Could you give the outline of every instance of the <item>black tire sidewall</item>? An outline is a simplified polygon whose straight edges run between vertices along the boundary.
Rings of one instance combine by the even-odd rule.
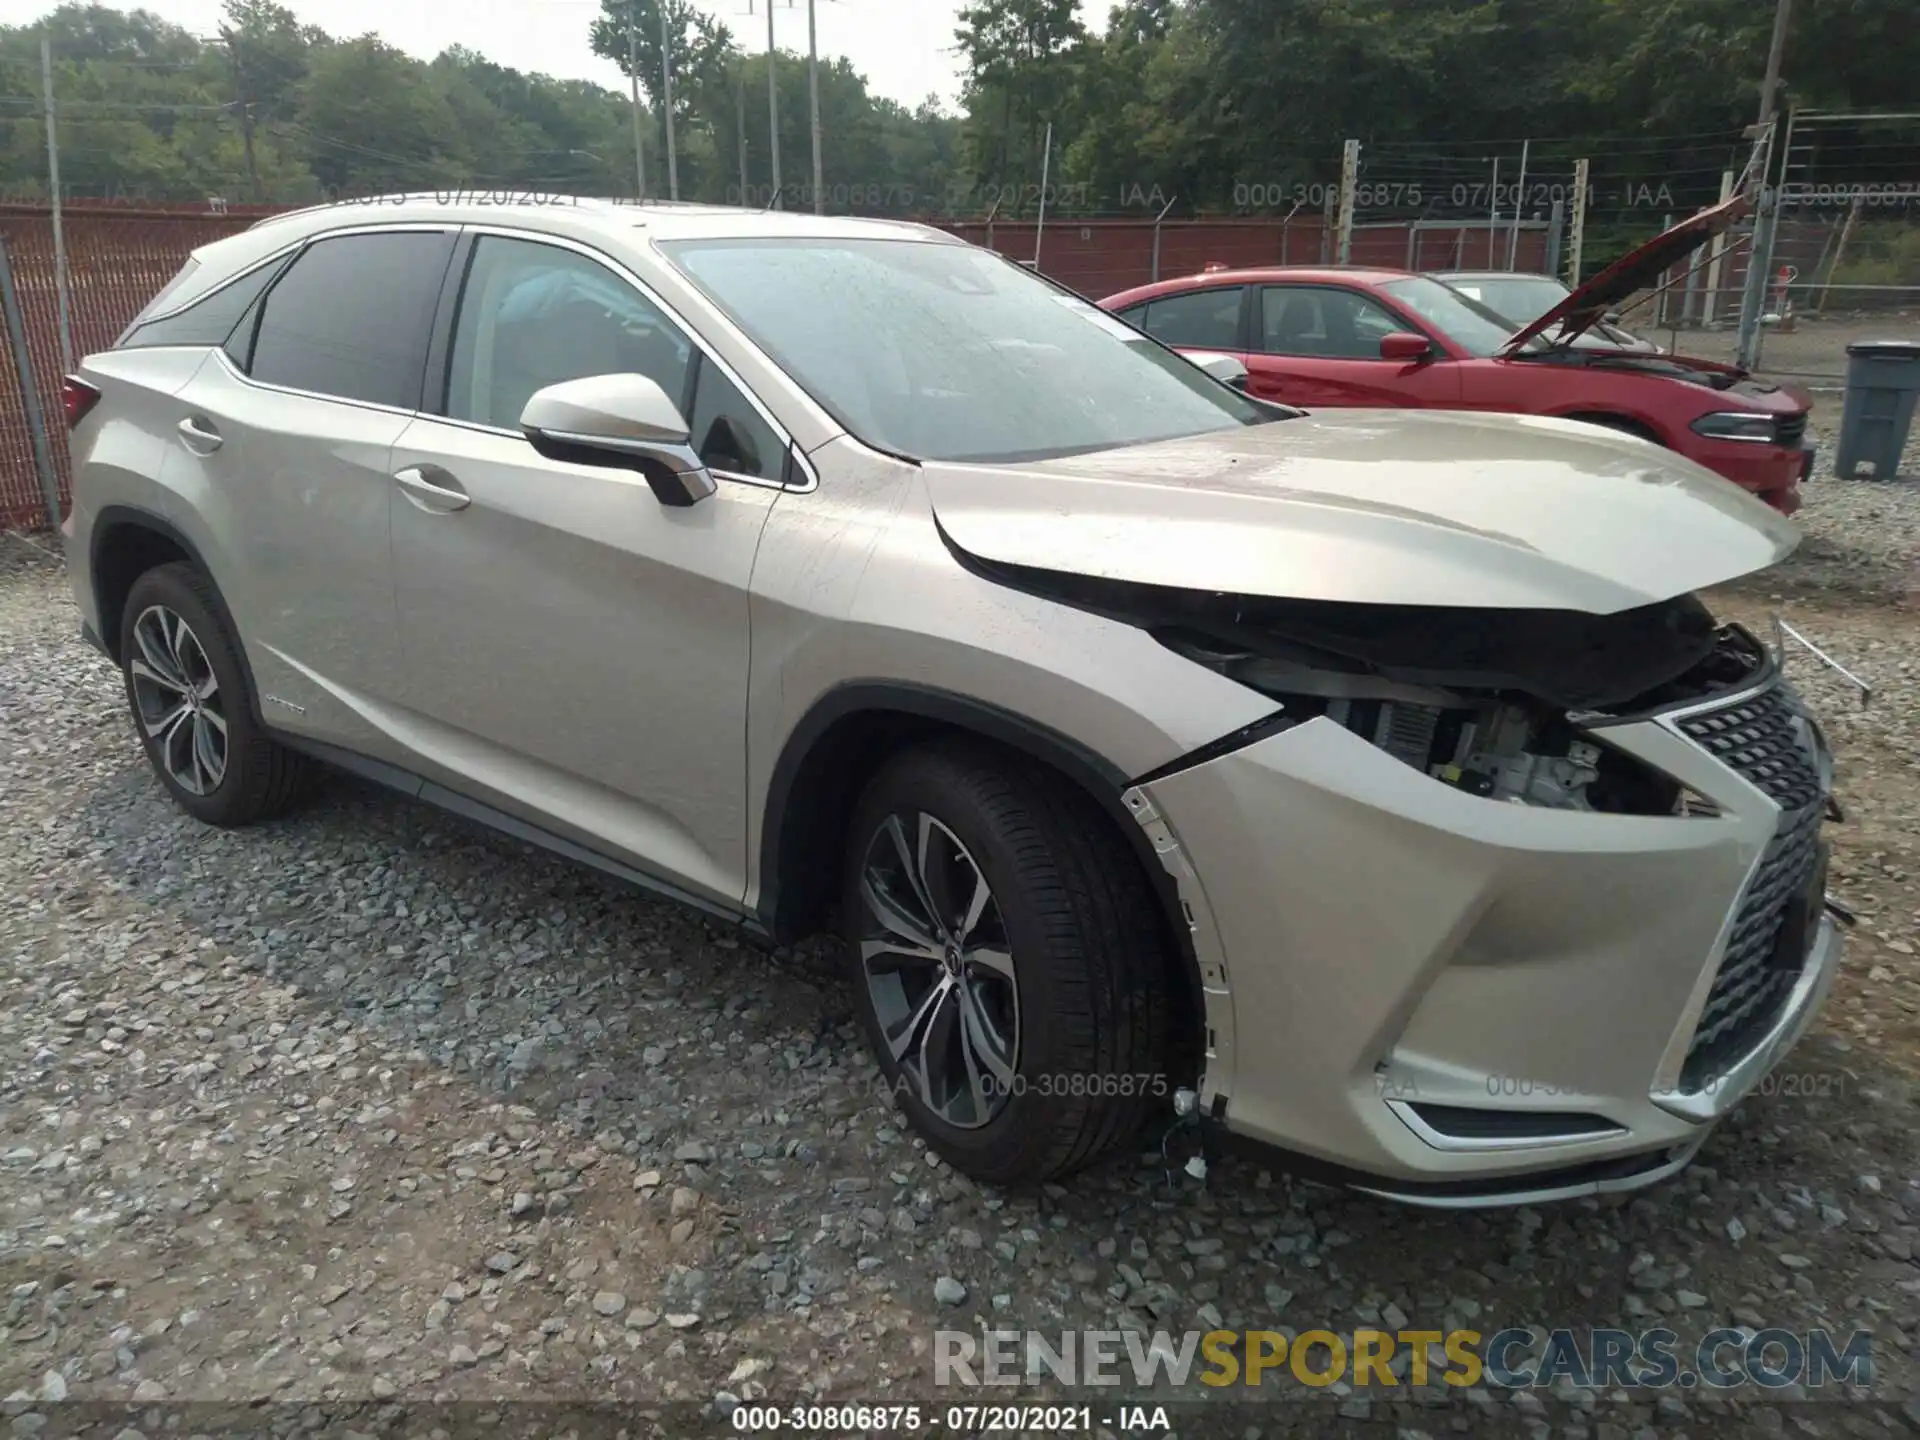
[[[853,813],[840,902],[846,953],[855,988],[855,1003],[889,1091],[935,1151],[966,1173],[1013,1180],[1042,1170],[1063,1108],[1087,1102],[1070,1094],[1076,1078],[1092,1080],[1065,1047],[1056,1017],[1064,1007],[1057,986],[1061,965],[1080,962],[1060,957],[1030,899],[1018,861],[995,819],[959,767],[943,763],[940,755],[919,752],[889,766],[869,788]],[[869,842],[888,814],[923,811],[946,825],[971,854],[990,887],[1004,923],[1015,968],[1020,1024],[1016,1091],[987,1125],[970,1129],[953,1126],[925,1107],[913,1083],[890,1057],[870,996],[853,931],[865,913],[858,886]]]
[[[135,733],[157,777],[180,808],[204,822],[217,825],[233,824],[249,807],[249,766],[255,764],[262,736],[256,720],[252,690],[224,617],[201,595],[201,587],[212,588],[186,565],[170,564],[144,573],[132,585],[121,618],[120,645],[122,681]],[[157,742],[145,734],[134,692],[130,663],[139,652],[132,632],[138,616],[154,604],[172,610],[185,620],[210,664],[223,699],[222,714],[227,723],[227,764],[220,783],[209,795],[197,796],[181,787],[167,771],[159,756]]]

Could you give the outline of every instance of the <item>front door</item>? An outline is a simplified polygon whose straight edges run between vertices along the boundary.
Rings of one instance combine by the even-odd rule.
[[[1382,359],[1380,339],[1391,333],[1419,330],[1358,290],[1332,285],[1268,285],[1260,288],[1248,365],[1250,392],[1260,398],[1303,407],[1361,407],[1454,406],[1460,402],[1460,383],[1456,366],[1436,344],[1432,358],[1413,362]]]
[[[738,903],[745,888],[745,761],[749,626],[748,591],[756,551],[786,460],[786,444],[731,380],[629,280],[582,251],[534,240],[485,235],[477,240],[448,351],[446,391],[400,438],[391,457],[394,573],[414,742],[422,757],[457,788],[712,902]],[[538,456],[517,429],[520,412],[534,390],[563,380],[619,371],[645,373],[678,401],[720,483],[716,494],[683,510],[660,505],[639,473],[551,461]]]

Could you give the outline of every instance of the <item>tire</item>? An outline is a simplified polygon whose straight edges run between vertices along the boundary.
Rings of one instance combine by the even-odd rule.
[[[123,678],[135,731],[157,776],[177,805],[197,819],[222,828],[239,827],[282,814],[302,797],[314,768],[311,761],[274,741],[259,724],[257,703],[221,600],[211,582],[191,563],[170,563],[145,572],[132,585],[121,618],[120,649]]]
[[[999,1184],[1036,1182],[1082,1168],[1134,1135],[1174,1088],[1166,1064],[1173,973],[1164,922],[1138,862],[1105,813],[1063,777],[1023,757],[982,744],[945,742],[900,753],[882,768],[855,806],[844,865],[840,913],[857,1006],[886,1080],[913,1124],[943,1158],[976,1181]],[[941,917],[938,933],[925,922],[930,913]]]

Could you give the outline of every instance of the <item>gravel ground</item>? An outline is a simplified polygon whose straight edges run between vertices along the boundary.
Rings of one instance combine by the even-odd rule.
[[[765,956],[711,923],[344,777],[293,818],[235,835],[198,827],[168,804],[135,748],[112,667],[81,645],[58,563],[0,538],[0,984],[0,1394],[14,1434],[53,1433],[84,1415],[105,1434],[195,1430],[176,1402],[310,1401],[281,1431],[348,1415],[364,1434],[432,1402],[615,1401],[637,1405],[657,1434],[727,1433],[734,1401],[979,1402],[932,1388],[929,1349],[935,1327],[1136,1328],[1587,1325],[1873,1330],[1876,1383],[1863,1393],[1534,1394],[1285,1391],[1293,1400],[1172,1411],[1180,1435],[1520,1435],[1609,1440],[1656,1435],[1883,1435],[1919,1429],[1920,1163],[1914,1084],[1920,1073],[1920,613],[1900,605],[1920,536],[1916,486],[1812,484],[1809,558],[1723,599],[1728,612],[1758,621],[1778,594],[1789,617],[1881,688],[1869,710],[1816,664],[1795,662],[1843,754],[1835,890],[1863,916],[1822,1028],[1674,1182],[1633,1198],[1464,1215],[1409,1212],[1222,1159],[1203,1183],[1168,1169],[1154,1142],[1062,1188],[995,1194],[955,1176],[906,1133],[877,1084],[828,953]]]
[[[1817,401],[1809,422],[1809,434],[1819,445],[1814,474],[1802,485],[1802,509],[1796,517],[1806,537],[1789,560],[1738,587],[1745,593],[1904,607],[1920,604],[1920,424],[1915,425],[1904,450],[1898,479],[1887,481],[1843,479],[1832,473],[1840,414],[1838,396],[1830,402]]]
[[[1758,369],[1768,375],[1815,387],[1834,387],[1833,399],[1838,400],[1837,388],[1843,384],[1847,366],[1846,345],[1861,340],[1910,339],[1920,332],[1920,309],[1912,302],[1920,301],[1920,286],[1906,297],[1910,303],[1881,311],[1798,315],[1791,331],[1769,326],[1763,333]],[[1738,329],[1670,331],[1630,319],[1627,325],[1664,345],[1676,346],[1680,353],[1730,363],[1736,362]],[[1637,316],[1650,314],[1650,306],[1633,312]]]

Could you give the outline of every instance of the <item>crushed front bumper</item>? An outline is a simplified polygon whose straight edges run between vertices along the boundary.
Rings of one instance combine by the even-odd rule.
[[[1434,781],[1329,720],[1315,719],[1127,792],[1127,803],[1181,889],[1206,992],[1206,1059],[1200,1113],[1237,1139],[1273,1146],[1372,1192],[1427,1204],[1514,1203],[1651,1184],[1685,1164],[1710,1130],[1792,1047],[1817,1013],[1840,959],[1840,933],[1820,909],[1817,831],[1831,767],[1789,693],[1770,681],[1756,706],[1753,692],[1597,730],[1606,743],[1677,779],[1716,813],[1666,817],[1549,810],[1478,798]],[[1792,787],[1737,767],[1759,751],[1696,738],[1703,716],[1707,726],[1770,725],[1804,748]]]

